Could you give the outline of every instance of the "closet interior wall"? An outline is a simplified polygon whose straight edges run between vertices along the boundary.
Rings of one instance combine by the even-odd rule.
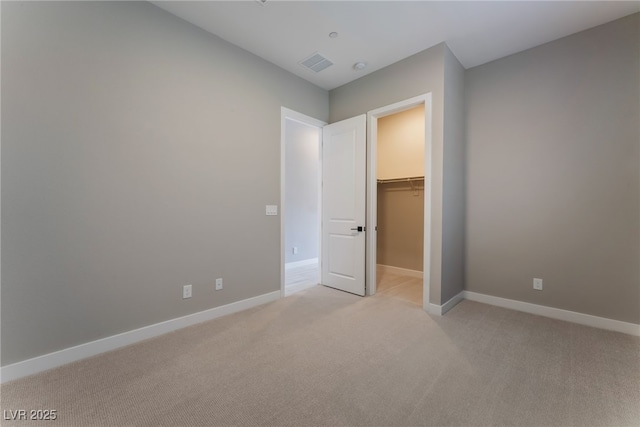
[[[424,198],[424,135],[425,130],[424,111],[424,104],[411,109],[378,119],[377,171],[377,265],[393,267],[419,272],[423,272]]]

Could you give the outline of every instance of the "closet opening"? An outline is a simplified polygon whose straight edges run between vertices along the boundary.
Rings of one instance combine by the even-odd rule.
[[[380,118],[377,124],[377,201],[376,286],[377,292],[393,295],[421,306],[423,300],[422,289],[423,285],[424,229],[424,151],[425,128],[424,103],[410,109]]]
[[[375,232],[370,234],[367,250],[367,293],[371,295],[380,292],[408,301],[428,311],[430,287],[431,183],[431,94],[427,94],[369,112],[368,195],[368,227]]]

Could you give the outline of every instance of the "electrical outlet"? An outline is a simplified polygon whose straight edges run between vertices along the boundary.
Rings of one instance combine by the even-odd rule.
[[[215,289],[216,291],[224,289],[223,288],[223,279],[221,278],[217,278],[215,282]]]
[[[265,212],[267,216],[274,216],[278,215],[278,206],[276,205],[266,205],[266,210]]]
[[[191,284],[183,286],[183,299],[187,299],[192,297],[192,285]]]
[[[533,289],[538,290],[543,290],[543,280],[539,278],[534,278],[533,281]]]
[[[293,247],[293,254],[298,254],[299,250],[298,247]]]

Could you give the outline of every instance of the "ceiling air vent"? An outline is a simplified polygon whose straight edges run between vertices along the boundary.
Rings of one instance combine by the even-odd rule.
[[[326,58],[319,53],[316,52],[308,58],[301,61],[300,64],[306,68],[315,72],[319,72],[329,67],[334,64],[330,60]]]

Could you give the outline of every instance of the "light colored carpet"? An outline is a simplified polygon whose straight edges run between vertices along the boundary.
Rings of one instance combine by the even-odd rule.
[[[1,386],[1,409],[57,409],[59,420],[46,422],[5,422],[1,425],[76,426],[230,426],[234,425],[313,426],[634,426],[640,425],[640,340],[636,337],[581,326],[464,300],[442,318],[428,316],[414,303],[382,293],[365,299],[318,285],[292,296],[249,310],[192,327]]]

